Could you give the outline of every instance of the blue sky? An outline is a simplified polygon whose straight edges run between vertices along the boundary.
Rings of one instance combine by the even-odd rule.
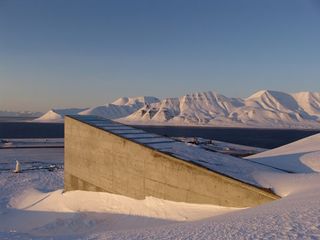
[[[190,92],[213,90],[229,96],[245,97],[260,89],[269,89],[289,92],[304,91],[320,91],[320,1],[316,0],[209,0],[157,0],[135,1],[113,0],[53,0],[0,0],[0,110],[28,110],[43,111],[55,107],[83,107],[101,105],[121,96],[131,96],[150,95],[162,98],[183,95]]]

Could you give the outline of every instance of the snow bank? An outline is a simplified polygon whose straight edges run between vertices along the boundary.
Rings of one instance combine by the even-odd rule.
[[[51,172],[41,170],[37,171],[28,171],[17,174],[3,170],[0,175],[0,239],[7,239],[198,239],[320,239],[320,233],[320,172],[288,174],[290,173],[257,171],[254,175],[255,180],[262,186],[272,189],[284,198],[253,208],[243,210],[206,205],[189,204],[173,202],[152,198],[137,200],[106,193],[76,191],[63,193],[61,189],[63,185],[63,171],[59,170]],[[275,159],[289,153],[302,154],[304,161],[316,158],[319,145],[319,134],[277,149],[256,155],[269,156]],[[24,157],[32,161],[39,158],[38,149],[32,149],[29,153],[25,151]],[[48,152],[48,156],[42,155],[43,159],[53,158]],[[0,156],[8,149],[1,149]],[[10,155],[14,161],[14,151]],[[20,152],[17,157],[23,157]],[[290,164],[289,160],[284,163]],[[64,155],[61,151],[60,157]]]
[[[270,166],[276,167],[288,171],[298,173],[305,173],[320,172],[320,134],[314,135],[280,147],[247,157],[247,159]]]
[[[114,231],[90,235],[91,238],[108,239],[189,239],[201,240],[214,239],[310,239],[320,239],[320,221],[319,217],[320,211],[319,207],[320,203],[320,186],[319,188],[320,175],[317,173],[307,178],[299,174],[297,180],[292,184],[289,183],[296,175],[295,173],[292,177],[277,179],[281,181],[289,181],[283,184],[290,184],[293,188],[294,183],[299,183],[299,188],[302,187],[302,191],[298,190],[282,199],[256,207],[223,215],[200,221],[188,223],[181,223],[157,227],[158,228],[140,229],[120,232]],[[306,190],[303,189],[303,184],[311,184],[313,187]],[[292,174],[283,174],[288,176]]]
[[[134,230],[169,225],[178,222],[192,221],[205,218],[219,215],[238,210],[239,209],[207,205],[192,204],[173,202],[149,197],[143,200],[138,200],[114,194],[93,192],[75,191],[64,193],[61,189],[52,191],[52,188],[60,188],[63,183],[63,171],[48,172],[46,171],[34,171],[22,173],[17,175],[11,173],[4,173],[0,175],[0,239],[24,239],[28,238],[35,239],[41,239],[46,238],[81,239],[89,237],[90,234],[98,233],[102,234],[107,231],[120,231],[134,229]]]
[[[43,193],[33,189],[28,189],[18,196],[10,200],[10,206],[14,208],[28,211],[61,212],[102,212],[121,214],[128,214],[136,216],[141,216],[162,219],[180,221],[188,221],[201,219],[222,214],[228,212],[236,210],[236,208],[222,207],[220,206],[193,204],[175,202],[149,197],[143,200],[138,200],[119,195],[102,192],[72,191],[64,193],[60,190],[48,193]]]

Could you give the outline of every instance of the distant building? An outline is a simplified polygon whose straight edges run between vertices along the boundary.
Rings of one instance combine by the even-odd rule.
[[[193,203],[211,204],[236,207],[249,207],[280,198],[271,192],[260,187],[252,177],[252,173],[257,170],[266,171],[271,170],[266,167],[238,158],[212,152],[168,138],[118,123],[110,120],[95,116],[83,116],[78,115],[65,117],[65,191],[76,190],[103,191],[143,200],[147,195],[169,200]]]

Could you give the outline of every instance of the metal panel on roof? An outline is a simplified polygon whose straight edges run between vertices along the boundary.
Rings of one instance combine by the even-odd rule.
[[[146,144],[159,143],[170,143],[175,142],[174,140],[166,138],[161,137],[158,137],[154,138],[143,138],[139,139],[141,138],[132,139],[140,143]]]
[[[159,135],[148,133],[137,133],[139,134],[133,133],[127,133],[129,134],[124,134],[120,135],[122,136],[129,139],[133,139],[146,138],[150,138],[159,137]]]

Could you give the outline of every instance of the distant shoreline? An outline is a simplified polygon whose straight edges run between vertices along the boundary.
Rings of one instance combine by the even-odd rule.
[[[38,117],[22,116],[0,116],[0,122],[24,122],[31,121],[37,118]]]
[[[244,145],[255,147],[267,148],[271,149],[315,134],[320,133],[320,130],[306,129],[269,129],[247,128],[212,127],[188,126],[167,126],[159,125],[155,126],[151,125],[135,125],[134,127],[143,129],[148,132],[154,133],[171,137],[197,137]],[[0,139],[29,138],[64,138],[64,123],[51,123],[24,121],[0,122]]]

